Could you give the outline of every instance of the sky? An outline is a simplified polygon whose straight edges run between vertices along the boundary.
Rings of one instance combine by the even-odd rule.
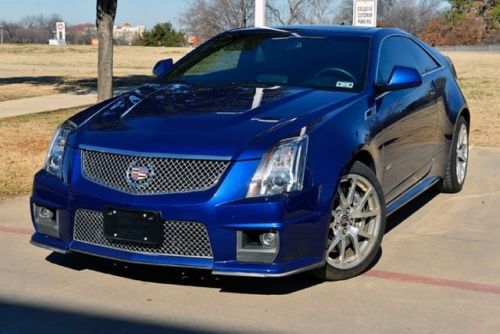
[[[35,15],[42,14],[47,16],[53,13],[59,14],[70,25],[81,23],[94,23],[96,11],[96,0],[0,0],[0,20],[12,21],[16,21],[27,15]],[[186,0],[118,0],[117,16],[114,22],[119,25],[127,22],[133,25],[144,24],[149,30],[155,24],[159,22],[170,22],[178,27],[178,17],[185,7],[187,2]]]

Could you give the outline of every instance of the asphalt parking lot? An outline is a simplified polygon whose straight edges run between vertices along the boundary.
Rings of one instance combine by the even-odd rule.
[[[374,267],[362,276],[343,282],[319,282],[304,274],[282,279],[213,278],[208,272],[128,265],[81,255],[61,255],[31,246],[28,241],[32,230],[29,218],[27,197],[0,202],[0,333],[60,332],[85,333],[227,332],[388,333],[499,333],[500,326],[500,149],[476,148],[471,152],[471,163],[464,191],[455,195],[426,193],[389,219],[381,255]]]

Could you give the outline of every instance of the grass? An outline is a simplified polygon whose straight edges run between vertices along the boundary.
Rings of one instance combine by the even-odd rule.
[[[50,95],[58,93],[58,85],[45,85],[41,86],[32,84],[18,83],[19,84],[14,84],[4,85],[0,84],[0,102],[18,99],[34,97]]]
[[[467,100],[471,111],[471,141],[474,146],[487,146],[500,147],[500,54],[496,53],[454,52],[448,52],[447,55],[451,57],[457,70],[460,85]]]
[[[0,47],[0,62],[2,66],[0,70],[0,102],[9,100],[70,92],[83,93],[96,90],[97,47],[91,46],[69,46],[65,47],[42,45],[11,45],[7,44]],[[143,83],[151,78],[151,70],[159,59],[172,58],[175,62],[192,49],[190,48],[164,48],[125,46],[114,46],[114,72],[117,86],[128,86]]]
[[[37,94],[43,94],[73,91],[84,92],[95,88],[95,73],[84,66],[95,66],[96,58],[96,49],[89,46],[63,48],[44,46],[7,46],[0,47],[0,63],[13,65],[12,76],[7,80],[0,69],[0,100]],[[47,147],[52,134],[57,125],[82,108],[77,108],[0,120],[0,195],[0,199],[26,194],[30,192],[33,175],[43,164]],[[467,99],[472,113],[471,140],[473,145],[500,147],[500,55],[491,53],[449,52],[457,70],[460,84]],[[136,47],[117,47],[115,63],[118,83],[125,85],[135,79],[142,79],[148,78],[152,65],[158,59],[171,57],[178,58],[187,52],[187,49],[171,49]],[[36,67],[40,65],[50,66],[47,69]],[[80,69],[77,74],[73,73],[77,65]],[[36,75],[26,76],[34,71]]]
[[[96,68],[97,64],[97,47],[88,45],[68,46],[65,47],[61,46],[37,45],[28,44],[24,45],[6,44],[0,47],[0,62],[3,64],[20,65],[33,65],[52,66],[75,67],[79,68],[86,67]],[[114,68],[117,69],[123,68],[128,69],[145,69],[150,70],[158,60],[166,58],[173,58],[175,62],[192,49],[184,47],[176,48],[151,47],[131,46],[114,46]]]
[[[31,189],[33,177],[36,171],[42,167],[50,139],[56,127],[63,121],[83,108],[74,108],[40,114],[28,115],[0,120],[0,152],[0,199],[28,194]]]

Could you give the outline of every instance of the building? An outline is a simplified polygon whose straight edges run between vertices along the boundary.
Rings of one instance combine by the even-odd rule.
[[[114,25],[113,30],[113,38],[117,44],[127,45],[131,45],[135,40],[142,36],[145,30],[145,26],[142,25],[132,26],[128,23],[126,23],[121,26]]]

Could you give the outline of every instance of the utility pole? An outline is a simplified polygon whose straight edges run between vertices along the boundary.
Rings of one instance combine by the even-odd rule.
[[[4,25],[0,24],[0,44],[3,44],[4,43],[3,34]]]
[[[267,0],[255,0],[255,15],[254,13],[255,19],[255,27],[264,27],[266,26],[265,21],[266,1]]]

